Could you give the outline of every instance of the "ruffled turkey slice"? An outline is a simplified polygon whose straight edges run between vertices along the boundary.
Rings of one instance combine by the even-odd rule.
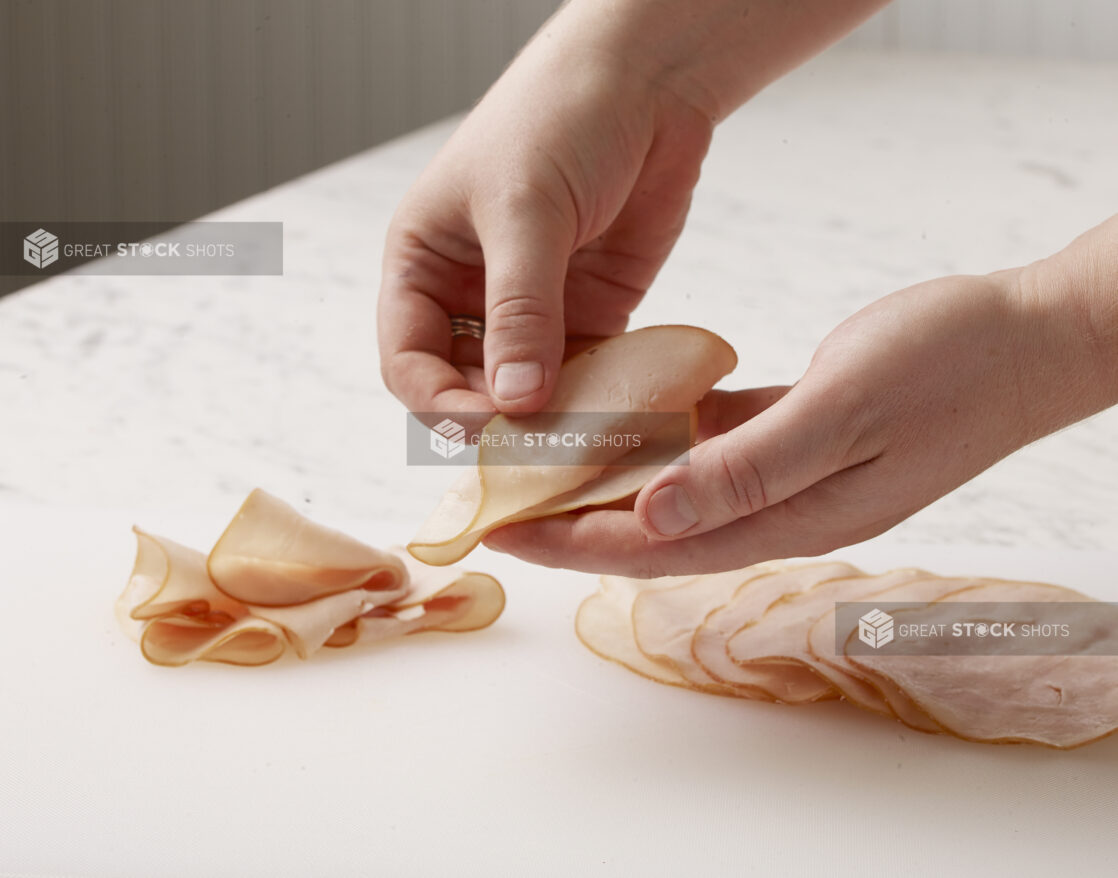
[[[115,605],[116,618],[124,631],[134,640],[138,640],[145,621],[164,615],[203,617],[210,614],[227,622],[247,614],[244,606],[215,588],[206,571],[206,557],[200,552],[163,537],[152,535],[134,526],[137,543],[137,552],[132,573],[126,586]]]
[[[1113,733],[1118,727],[1118,656],[1085,654],[1096,644],[1113,640],[1111,626],[1090,625],[1092,599],[1070,589],[1050,585],[994,581],[955,592],[928,608],[897,611],[893,614],[899,625],[908,617],[924,623],[949,623],[963,619],[988,621],[980,611],[967,615],[965,603],[1039,603],[1055,601],[1085,603],[1083,625],[1074,626],[1083,636],[1068,646],[1073,655],[1016,655],[1009,652],[1020,647],[1010,638],[984,638],[982,655],[849,655],[852,664],[893,682],[945,730],[965,739],[986,742],[1028,742],[1064,749],[1079,746]],[[929,649],[939,648],[933,638],[928,640]],[[1016,616],[1023,624],[1031,621]]]
[[[902,569],[875,576],[856,575],[824,582],[800,594],[789,594],[769,606],[762,615],[748,622],[730,637],[726,643],[727,654],[736,665],[762,676],[769,672],[774,662],[790,664],[810,674],[814,681],[800,681],[795,691],[775,691],[784,684],[784,676],[777,675],[772,684],[757,683],[785,703],[809,702],[835,696],[841,692],[828,677],[820,673],[820,663],[808,650],[808,633],[815,620],[839,601],[858,601],[863,596],[899,584],[929,577],[928,573],[914,569]]]
[[[372,642],[428,631],[461,632],[477,630],[492,624],[502,613],[505,603],[505,594],[497,580],[487,574],[450,568],[430,567],[414,560],[401,548],[394,548],[407,566],[412,587],[407,602],[375,608],[357,618],[326,643],[331,646],[342,646],[358,642]]]
[[[602,589],[582,601],[576,616],[576,634],[585,646],[601,657],[622,665],[638,674],[665,684],[689,687],[688,681],[670,665],[649,658],[638,646],[632,626],[632,614],[634,603],[640,595],[684,584],[696,578],[689,576],[643,580],[604,574],[600,579]]]
[[[418,560],[437,565],[451,564],[468,554],[488,532],[505,523],[529,517],[541,517],[592,503],[612,502],[637,491],[658,467],[649,466],[646,473],[613,471],[609,480],[583,495],[571,493],[601,476],[608,465],[617,464],[629,451],[618,445],[614,457],[604,457],[601,447],[567,455],[559,466],[511,463],[509,448],[523,449],[526,433],[577,432],[563,417],[565,413],[584,419],[586,413],[601,413],[597,431],[608,435],[633,434],[648,438],[661,428],[648,414],[690,411],[715,383],[734,368],[737,359],[731,347],[714,333],[688,326],[656,326],[627,333],[606,340],[572,357],[562,365],[547,411],[525,417],[496,416],[484,429],[477,468],[462,474],[407,547]],[[544,504],[562,495],[568,495],[554,507]]]
[[[649,660],[672,669],[694,687],[715,694],[747,697],[749,692],[716,680],[695,659],[691,648],[695,629],[701,625],[712,608],[726,604],[740,588],[753,580],[783,568],[781,562],[767,562],[744,569],[685,578],[682,582],[664,588],[646,589],[638,593],[633,603],[631,623],[636,644]]]
[[[167,666],[181,666],[197,660],[203,660],[241,665],[262,665],[275,661],[284,653],[286,646],[283,631],[266,620],[248,616],[224,625],[208,624],[204,621],[185,617],[168,616],[155,619],[147,623],[140,638],[141,651],[148,660],[155,664]]]
[[[391,591],[381,590],[354,589],[289,607],[274,607],[247,605],[251,613],[258,618],[269,621],[282,630],[300,658],[306,658],[323,646],[337,629],[375,608],[392,604],[406,597],[410,591],[408,585],[404,583]]]
[[[498,582],[487,575],[448,568],[431,568],[411,558],[403,548],[356,550],[352,539],[302,518],[294,509],[257,490],[248,500],[222,539],[231,538],[223,550],[210,553],[210,569],[216,555],[227,590],[263,596],[264,604],[239,602],[214,586],[204,554],[135,528],[138,546],[133,573],[115,608],[118,620],[128,634],[139,641],[144,655],[155,664],[176,666],[199,660],[255,665],[276,660],[289,642],[303,659],[324,645],[338,646],[426,630],[467,631],[490,625],[503,611],[504,594]],[[344,573],[357,583],[372,583],[375,587],[357,586],[309,600],[299,600],[326,581],[337,584]],[[284,606],[275,605],[282,595],[300,602]],[[274,584],[275,594],[265,590]]]
[[[153,663],[168,666],[178,666],[200,659],[247,665],[267,664],[279,657],[286,648],[282,631],[268,622],[250,617],[248,608],[216,589],[206,572],[206,555],[170,540],[133,528],[137,538],[137,554],[132,574],[115,607],[117,619],[124,631],[139,643],[144,656]]]
[[[906,694],[887,679],[870,674],[854,665],[845,654],[836,654],[835,643],[845,643],[857,623],[841,633],[836,630],[836,609],[832,608],[821,615],[812,626],[808,635],[808,649],[818,662],[814,669],[837,687],[849,701],[867,710],[893,716],[915,729],[931,733],[942,732],[942,727],[917,706]],[[863,601],[926,603],[940,599],[954,592],[977,584],[979,580],[967,578],[926,578],[903,583],[859,598]]]
[[[744,626],[759,618],[775,602],[832,580],[860,575],[859,569],[842,562],[827,562],[784,569],[755,578],[741,587],[725,605],[710,611],[693,635],[691,646],[693,658],[715,681],[744,690],[752,698],[799,703],[808,700],[838,697],[829,686],[821,688],[818,676],[798,663],[778,660],[763,665],[759,663],[745,667],[734,662],[727,651],[728,640]]]
[[[405,577],[403,564],[396,556],[369,546],[345,534],[307,519],[287,504],[257,488],[248,497],[211,552],[208,561],[209,574],[216,586],[232,598],[261,607],[287,607],[355,589],[392,591],[399,588]]]
[[[400,615],[420,617],[419,609],[431,614],[440,613],[439,617],[431,616],[420,630],[465,631],[477,630],[489,626],[502,613],[505,603],[505,594],[498,581],[489,575],[473,571],[427,565],[412,558],[404,547],[393,547],[391,551],[400,557],[409,575],[411,590],[406,603],[400,604]],[[450,611],[455,601],[461,602],[458,610]]]
[[[282,629],[300,658],[307,658],[324,645],[348,645],[356,641],[355,619],[377,608],[393,605],[404,606],[400,602],[406,598],[412,601],[416,600],[417,589],[421,592],[435,578],[435,574],[441,575],[439,587],[444,587],[465,574],[456,569],[430,568],[415,562],[401,547],[393,547],[386,551],[401,561],[406,573],[394,589],[354,589],[289,607],[274,607],[247,605],[253,615],[268,620]],[[352,636],[344,632],[335,637],[335,632],[348,626],[352,629]]]

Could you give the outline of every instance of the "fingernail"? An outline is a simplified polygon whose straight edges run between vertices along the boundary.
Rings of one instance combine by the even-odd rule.
[[[514,362],[499,365],[496,370],[494,378],[494,391],[497,397],[505,401],[513,401],[527,396],[541,388],[544,382],[544,370],[542,364],[538,362]]]
[[[648,518],[655,531],[664,536],[674,536],[682,533],[698,522],[698,516],[685,490],[677,485],[668,485],[656,491],[651,497],[647,507]]]

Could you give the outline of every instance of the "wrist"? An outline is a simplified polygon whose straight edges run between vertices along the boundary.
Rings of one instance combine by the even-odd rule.
[[[1041,385],[1022,388],[1024,397],[1041,408],[1037,437],[1118,404],[1118,219],[1118,215],[1081,236],[1058,253],[1023,267],[993,274],[991,278],[1003,285],[1021,322],[1023,335],[1032,341],[1023,348],[1024,355],[1034,360],[1027,369],[1024,363],[1020,372]]]
[[[1083,352],[1084,361],[1097,383],[1102,408],[1118,404],[1118,214],[1080,236],[1060,252],[1024,269],[1026,276],[1032,274],[1038,295],[1049,297],[1064,316],[1076,347]]]

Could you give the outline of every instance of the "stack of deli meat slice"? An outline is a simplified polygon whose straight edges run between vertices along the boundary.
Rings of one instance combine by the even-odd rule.
[[[940,576],[912,567],[871,576],[842,561],[810,563],[769,562],[733,572],[643,580],[603,575],[600,590],[581,603],[575,624],[579,639],[595,653],[656,681],[713,694],[794,705],[838,699],[927,733],[952,735],[976,742],[1038,744],[1064,749],[1095,741],[1118,729],[1118,656],[1108,654],[1116,633],[1100,621],[1103,604],[1070,589],[1038,583]],[[835,606],[845,601],[920,604],[920,622],[961,618],[967,603],[1033,605],[1054,602],[1083,604],[1081,634],[1062,655],[1016,655],[989,639],[982,654],[933,654],[894,654],[849,648],[858,640],[857,620],[839,622]]]
[[[209,555],[135,528],[138,546],[133,572],[115,607],[119,624],[140,646],[143,655],[155,665],[178,666],[198,660],[257,666],[275,661],[290,647],[299,658],[306,658],[322,647],[342,647],[427,631],[467,631],[487,627],[502,613],[505,601],[501,585],[488,575],[449,568],[433,568],[417,561],[401,548],[380,550],[306,518],[289,505],[258,489],[252,492]]]

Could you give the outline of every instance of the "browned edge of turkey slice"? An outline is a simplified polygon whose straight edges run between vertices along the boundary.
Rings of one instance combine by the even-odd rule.
[[[746,670],[734,664],[725,650],[733,631],[722,631],[724,626],[716,623],[718,614],[728,615],[738,602],[749,599],[748,588],[774,584],[773,577],[785,577],[774,582],[783,589],[770,596],[762,592],[760,609],[748,618],[755,618],[767,612],[768,608],[790,595],[799,594],[830,581],[860,574],[858,569],[844,562],[824,561],[816,563],[792,566],[752,580],[740,587],[725,605],[711,609],[693,634],[691,647],[694,660],[716,681],[748,691],[751,698],[773,702],[799,704],[838,696],[830,686],[820,694],[817,675],[796,664],[774,662],[766,674],[754,667],[748,683],[740,679]],[[816,695],[813,699],[800,699],[790,702],[783,700],[784,692],[776,691],[773,676],[779,669],[791,675],[793,682],[808,684]],[[818,581],[799,585],[797,579],[813,571],[821,573],[824,577]],[[739,680],[730,680],[729,673],[738,674]],[[738,622],[727,624],[737,626]]]

